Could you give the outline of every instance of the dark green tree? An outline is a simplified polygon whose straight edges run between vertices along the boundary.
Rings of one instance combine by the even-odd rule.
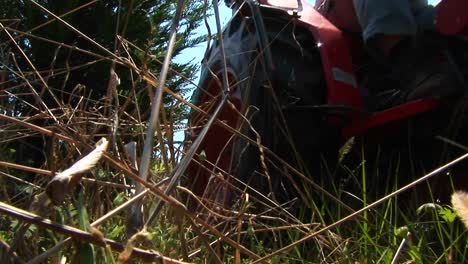
[[[0,21],[5,28],[0,31],[0,85],[2,96],[2,110],[11,115],[32,115],[38,112],[28,105],[33,105],[41,111],[45,111],[32,94],[17,97],[7,96],[7,92],[13,94],[30,93],[30,84],[40,95],[42,100],[48,108],[53,109],[55,114],[60,115],[59,105],[75,105],[83,94],[89,101],[88,106],[96,106],[91,102],[105,102],[111,68],[115,68],[121,82],[118,88],[119,104],[126,107],[121,110],[144,122],[149,114],[150,97],[147,90],[147,83],[128,67],[113,63],[109,54],[59,21],[48,23],[53,17],[27,0],[18,1],[0,0]],[[146,70],[158,77],[166,49],[171,24],[176,8],[176,1],[146,0],[109,0],[97,1],[86,6],[91,1],[75,0],[60,1],[38,0],[36,2],[62,18],[68,23],[100,45],[120,57],[124,57],[132,61],[139,69]],[[183,18],[178,35],[174,56],[178,55],[184,50],[200,43],[204,40],[204,36],[197,36],[196,30],[204,19],[204,1],[186,1]],[[172,63],[173,70],[168,77],[167,86],[174,91],[183,94],[187,92],[189,81],[194,79],[198,66],[190,62],[180,64]],[[171,119],[177,123],[184,118],[187,111],[184,106],[172,107],[175,103],[174,98],[166,95],[165,104],[176,116]],[[41,160],[43,142],[41,138],[36,138],[37,142],[33,144],[37,151],[18,152],[23,159]],[[34,69],[17,48],[22,50],[41,75],[42,79],[34,73]],[[38,125],[56,125],[54,120],[42,121]],[[96,56],[68,47],[72,46],[101,56]],[[44,88],[44,81],[51,92]],[[128,104],[128,98],[132,98],[133,102]],[[15,42],[11,41],[10,36],[15,38]],[[136,107],[141,110],[137,115]],[[31,137],[27,140],[32,143]]]
[[[149,82],[143,78],[143,71],[158,77],[167,47],[171,25],[176,9],[176,1],[150,0],[33,0],[0,0],[0,113],[35,124],[90,144],[103,134],[114,143],[110,149],[115,156],[123,153],[123,144],[131,140],[142,140],[146,121],[149,117],[151,92]],[[14,124],[0,120],[0,160],[54,171],[66,169],[77,160],[78,149],[83,150],[83,145],[61,141],[56,138],[35,133]],[[173,56],[204,41],[204,36],[199,36],[196,31],[203,21],[205,1],[186,1]],[[26,240],[15,232],[20,225],[1,217],[0,228],[3,237],[11,237],[8,242],[14,247],[16,242],[26,245],[16,250],[22,258],[28,259],[38,255],[38,248],[50,248],[58,239],[54,234],[44,232],[30,239],[29,232]],[[85,195],[86,211],[95,219],[114,206],[113,199],[126,192],[108,188],[105,193],[100,185],[84,185],[73,190]],[[0,177],[0,184],[5,187],[0,191],[0,200],[27,209],[38,190],[22,182]],[[193,62],[181,63],[172,62],[166,85],[172,91],[185,95],[198,69],[198,65]],[[180,123],[188,110],[172,96],[166,95],[164,101],[168,123]],[[50,179],[30,173],[11,170],[16,177],[43,187]],[[119,183],[124,177],[96,168],[95,174],[98,179]],[[119,76],[120,84],[110,93],[111,68]],[[50,14],[38,7],[34,1],[62,19],[77,30],[57,20]],[[127,59],[128,64],[121,64],[115,57]],[[73,218],[72,214],[62,214],[59,209],[57,215]],[[121,237],[121,232],[111,232],[111,236]],[[162,136],[169,142],[170,132]],[[82,249],[78,248],[75,255],[82,255]],[[158,139],[158,146],[170,143],[163,143]],[[73,255],[68,249],[64,254]],[[36,91],[40,97],[31,92]],[[54,213],[47,217],[55,217]]]

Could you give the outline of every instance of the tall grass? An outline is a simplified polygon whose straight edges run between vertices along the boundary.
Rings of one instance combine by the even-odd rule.
[[[1,106],[0,123],[1,140],[0,145],[0,260],[16,263],[116,263],[130,260],[135,263],[150,261],[165,263],[251,263],[265,257],[265,262],[273,263],[465,263],[467,252],[467,233],[450,204],[438,203],[430,185],[419,184],[402,195],[389,196],[378,205],[372,203],[387,194],[399,192],[410,170],[401,166],[401,159],[397,158],[383,166],[379,165],[382,158],[359,144],[352,147],[336,168],[325,165],[312,174],[295,172],[268,156],[266,163],[273,164],[295,183],[290,184],[299,191],[297,197],[280,204],[265,193],[238,182],[229,173],[220,170],[213,174],[209,190],[231,191],[229,202],[218,197],[220,191],[211,195],[197,196],[185,186],[177,186],[174,191],[169,191],[170,182],[185,154],[181,144],[175,144],[173,136],[178,130],[172,123],[174,109],[162,109],[156,127],[156,144],[150,148],[149,179],[141,179],[136,172],[141,154],[135,159],[124,147],[128,138],[137,139],[140,150],[144,144],[143,135],[149,124],[140,115],[148,109],[140,109],[134,97],[115,94],[117,100],[92,100],[82,87],[78,87],[69,95],[73,100],[61,103],[61,108],[52,108],[30,90],[30,79],[47,73],[35,70],[16,87],[9,87],[10,82],[0,83],[6,87],[0,94],[8,101],[22,102],[29,111],[17,112],[7,104]],[[118,62],[149,90],[141,92],[150,99],[152,88],[157,87],[180,104],[198,109],[180,94],[173,93],[152,74],[145,71],[145,65],[133,64],[132,57],[122,58],[112,53],[98,56],[103,60]],[[81,157],[93,151],[96,138],[108,138],[109,149],[76,177],[57,178],[57,172],[68,169]],[[39,166],[32,160],[18,160],[15,146],[24,145],[37,138],[43,140],[47,159]],[[315,188],[311,181],[331,178],[338,180],[323,184],[331,196]],[[422,203],[416,198],[423,188],[431,198]],[[109,94],[116,92],[117,80],[109,78]],[[160,211],[149,225],[142,225],[153,213],[157,207]],[[345,222],[339,222],[355,212],[364,208],[363,212]],[[189,210],[188,200],[198,206],[199,210]],[[138,49],[133,44],[122,41],[126,48]],[[19,74],[12,69],[1,68],[8,74]],[[67,27],[71,32],[86,36],[75,28]],[[64,189],[59,190],[54,187],[58,181]],[[132,113],[126,112],[129,105],[135,107]],[[99,48],[99,44],[91,40],[92,47]],[[142,218],[135,217],[134,211],[141,213]],[[63,74],[77,69],[67,68]],[[55,42],[55,48],[64,47]],[[51,70],[46,74],[58,74]],[[136,233],[128,230],[136,227]]]

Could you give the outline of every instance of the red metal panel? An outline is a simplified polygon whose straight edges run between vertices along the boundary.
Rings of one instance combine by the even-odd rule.
[[[298,1],[296,0],[260,0],[259,3],[267,5],[272,6],[290,9],[294,9],[298,8]]]
[[[410,117],[430,110],[436,108],[439,102],[439,99],[431,98],[427,98],[425,99],[420,99],[416,100],[400,105],[387,109],[383,111],[372,114],[359,120],[355,120],[350,126],[343,129],[342,134],[345,139],[354,136],[358,135],[372,128],[378,127],[398,120],[402,120]]]
[[[358,21],[355,11],[353,0],[341,0],[337,1],[329,0],[317,0],[315,7],[319,13],[326,17],[329,21],[342,30],[349,32],[362,32],[361,27]]]
[[[231,153],[233,142],[233,135],[225,128],[219,124],[215,123],[209,130],[205,138],[198,149],[198,153],[205,152],[205,159],[194,158],[201,164],[192,161],[188,168],[187,172],[190,177],[187,182],[191,187],[193,192],[197,195],[202,195],[210,179],[211,173],[216,173],[220,170],[215,169],[211,164],[224,171],[228,171],[231,164]],[[201,95],[199,106],[208,113],[212,112],[214,106],[218,104],[221,99],[219,83],[215,80],[211,78],[206,87],[206,92]],[[218,116],[218,120],[236,129],[239,118],[239,113],[227,104]],[[200,114],[196,114],[191,120],[190,125],[194,131],[192,136],[198,135],[207,118]],[[236,86],[232,86],[230,92],[230,101],[237,110],[241,109],[240,90]],[[234,73],[228,69],[228,76],[230,84],[238,82]],[[211,101],[211,106],[205,104]],[[221,79],[221,74],[216,75]],[[213,98],[214,94],[218,98]]]
[[[303,0],[300,0],[302,7],[300,14],[299,23],[305,28],[309,30],[316,40],[316,44],[320,51],[324,73],[328,89],[328,104],[352,107],[362,109],[363,103],[361,92],[357,86],[355,77],[353,71],[350,53],[345,35],[335,26],[317,11],[314,7]],[[298,4],[297,0],[289,0],[285,1],[273,0],[261,0],[259,2],[265,5],[273,6],[287,9],[296,8]]]
[[[332,105],[341,105],[358,108],[363,108],[363,102],[361,92],[357,86],[353,71],[350,52],[343,32],[341,31],[311,6],[302,0],[303,6],[303,10],[299,19],[303,26],[309,30],[313,35],[320,50],[321,57],[328,88],[328,103]],[[354,80],[354,84],[340,80],[341,78],[335,74],[337,70]]]
[[[468,25],[468,0],[444,0],[437,6],[436,19],[436,27],[439,32],[443,34],[449,35],[453,35],[458,34],[463,32]]]

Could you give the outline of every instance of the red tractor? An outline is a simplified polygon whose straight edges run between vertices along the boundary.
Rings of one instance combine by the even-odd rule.
[[[426,138],[433,138],[449,125],[448,117],[464,98],[467,86],[466,80],[468,61],[468,0],[444,0],[432,10],[435,20],[421,23],[416,46],[410,59],[399,62],[399,71],[410,71],[412,78],[407,79],[379,67],[367,53],[362,41],[351,1],[323,1],[315,7],[301,0],[232,1],[233,17],[224,29],[222,41],[217,38],[206,53],[199,85],[194,94],[193,101],[202,111],[194,111],[189,121],[191,129],[187,136],[192,140],[201,135],[203,140],[197,150],[197,155],[187,170],[188,180],[194,193],[222,203],[232,200],[234,192],[248,189],[264,191],[266,198],[285,202],[300,194],[308,192],[304,190],[305,182],[316,188],[325,188],[337,180],[330,171],[338,159],[340,147],[352,137],[368,145],[391,142],[395,139],[402,140],[410,122],[418,140],[426,147],[422,152],[434,152],[427,143]],[[444,62],[458,93],[445,94],[431,91],[415,99],[404,95],[431,85],[431,66]],[[199,134],[212,114],[217,118],[205,135]],[[424,21],[424,14],[415,14]]]

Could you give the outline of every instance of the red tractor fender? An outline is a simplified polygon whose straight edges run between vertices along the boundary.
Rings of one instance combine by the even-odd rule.
[[[358,21],[355,10],[354,5],[352,0],[342,0],[338,1],[328,0],[317,0],[315,6],[319,13],[326,17],[329,21],[339,28],[345,31],[349,32],[353,32],[357,33],[362,31],[361,27]]]
[[[261,5],[280,8],[291,14],[291,11],[297,11],[299,25],[311,32],[319,49],[328,90],[328,104],[338,106],[342,106],[361,109],[363,108],[363,102],[361,92],[358,87],[353,71],[349,44],[345,34],[311,5],[304,0],[260,0]]]
[[[355,16],[352,0],[335,1],[335,5],[330,9],[326,3],[330,1],[325,0],[317,5],[317,12],[313,7],[302,1],[303,9],[299,19],[306,28],[310,30],[319,45],[321,57],[328,87],[328,103],[332,105],[344,105],[364,110],[361,91],[349,81],[345,81],[336,75],[337,70],[342,71],[347,80],[355,79],[351,63],[352,59],[349,47],[351,42],[347,41],[347,34],[343,33],[337,26],[349,32],[359,32],[360,29]],[[351,124],[342,130],[342,135],[344,139],[361,134],[370,129],[387,125],[436,108],[440,103],[438,99],[432,98],[425,98],[405,103],[380,112],[366,114],[365,111],[355,115]],[[443,0],[436,8],[436,19],[435,23],[437,30],[446,35],[454,35],[468,32],[468,0]]]
[[[362,109],[363,107],[362,93],[359,89],[353,70],[350,50],[348,41],[343,32],[322,15],[312,6],[303,1],[303,9],[299,21],[301,26],[309,30],[316,40],[316,44],[319,49],[322,61],[323,69],[328,88],[328,104],[348,107]]]
[[[439,32],[445,35],[454,35],[464,33],[466,34],[468,30],[468,1],[464,0],[442,0],[437,6],[435,22],[436,28]]]

